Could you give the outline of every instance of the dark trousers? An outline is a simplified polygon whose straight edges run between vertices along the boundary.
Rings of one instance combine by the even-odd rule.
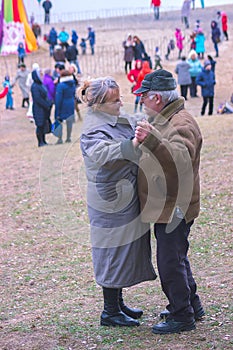
[[[192,97],[196,97],[197,95],[197,88],[196,81],[196,77],[191,77],[190,93],[191,98]]]
[[[208,115],[212,115],[213,113],[213,101],[214,97],[212,96],[208,96],[210,97],[203,97],[203,103],[201,111],[201,115],[204,115],[205,114],[205,110],[207,106],[208,102],[209,104],[209,110]]]
[[[192,273],[187,255],[189,246],[188,238],[193,221],[187,224],[184,219],[179,219],[174,216],[172,223],[168,225],[166,224],[154,224],[155,235],[157,242],[157,263],[162,289],[166,296],[169,302],[167,308],[170,312],[173,319],[177,321],[186,322],[193,320],[194,314],[193,307],[201,303],[196,292],[197,288],[196,283],[192,275]],[[171,231],[170,233],[167,233],[167,228],[171,227],[168,232]]]
[[[182,23],[183,21],[187,30],[189,28],[189,24],[188,17],[184,16],[183,18],[182,16]]]
[[[46,144],[45,138],[45,134],[44,131],[45,125],[41,125],[43,126],[37,126],[36,130],[36,134],[38,142],[38,147],[40,147]]]
[[[227,41],[228,41],[228,35],[227,31],[223,31],[223,33]]]
[[[45,12],[45,15],[44,24],[50,24],[50,13]]]
[[[159,13],[160,15],[159,10],[159,6],[154,6],[154,18],[155,20],[159,20]]]
[[[184,100],[187,100],[187,94],[189,85],[180,85],[181,95],[182,96],[186,99]]]
[[[169,57],[171,51],[169,47],[167,47],[167,52],[165,56],[165,57],[168,61]]]
[[[129,62],[125,61],[125,73],[127,74],[128,73],[127,69],[129,66],[129,72],[132,68],[132,62],[131,61]]]
[[[215,58],[216,57],[220,57],[219,56],[218,43],[214,42],[214,46],[216,54]]]

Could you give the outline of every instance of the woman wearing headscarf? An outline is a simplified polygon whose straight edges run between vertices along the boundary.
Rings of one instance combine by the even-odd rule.
[[[45,146],[47,144],[45,139],[46,127],[46,123],[50,116],[50,111],[53,102],[49,101],[46,88],[42,85],[42,75],[40,69],[35,69],[37,70],[32,71],[32,75],[33,83],[31,87],[31,92],[33,103],[32,109],[33,113],[33,117],[35,121],[36,127],[36,134],[38,142],[38,147]]]

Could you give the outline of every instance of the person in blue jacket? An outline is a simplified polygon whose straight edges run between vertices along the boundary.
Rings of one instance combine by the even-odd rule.
[[[42,4],[43,9],[44,7],[45,16],[44,20],[44,24],[49,24],[50,22],[50,11],[52,7],[52,4],[50,0],[45,0]]]
[[[67,130],[67,134],[66,143],[71,142],[71,136],[74,119],[75,101],[75,97],[76,83],[73,76],[69,71],[64,69],[61,73],[59,81],[56,87],[55,104],[55,120],[61,121],[61,127],[63,121],[66,121]],[[59,136],[58,134],[58,139],[57,144],[63,144],[62,135],[62,126],[60,129],[61,131]]]
[[[10,83],[10,78],[7,74],[7,76],[5,76],[5,79],[3,83],[3,88],[8,87],[8,91],[6,97],[6,109],[14,110],[13,105],[13,100],[12,93],[13,95],[12,87],[13,89],[13,84]]]
[[[196,84],[201,86],[201,93],[203,98],[203,102],[201,112],[202,117],[205,113],[205,110],[207,106],[208,103],[209,105],[209,110],[208,115],[212,115],[213,113],[214,90],[214,85],[216,84],[215,77],[215,76],[211,68],[211,63],[208,59],[204,62],[204,66],[201,73],[200,72],[196,79]]]
[[[26,53],[23,42],[20,42],[18,45],[17,51],[18,53],[18,66],[22,63],[24,63],[24,59],[26,55]]]
[[[214,45],[214,48],[216,53],[215,57],[219,57],[219,53],[218,44],[220,43],[221,39],[221,33],[219,28],[217,22],[213,20],[212,22],[211,20],[211,38]]]
[[[88,27],[88,36],[86,40],[89,40],[89,42],[91,49],[91,54],[94,55],[95,38],[95,32],[92,27]]]
[[[78,36],[76,31],[74,30],[72,30],[71,39],[72,44],[76,46],[78,41],[79,36]]]
[[[49,33],[47,41],[49,44],[49,48],[50,56],[52,57],[54,52],[54,48],[57,44],[57,40],[58,36],[56,31],[54,27],[52,27]]]
[[[31,92],[33,103],[33,108],[32,106],[33,113],[33,117],[35,121],[36,127],[36,134],[38,141],[38,147],[45,146],[47,144],[45,139],[46,129],[45,131],[47,121],[50,121],[50,115],[52,103],[48,98],[47,90],[46,89],[42,82],[42,77],[40,69],[32,70],[32,77],[33,83],[31,87]]]
[[[195,38],[196,48],[195,50],[197,54],[199,59],[204,59],[205,47],[205,41],[206,39],[204,34],[202,28],[198,28]]]

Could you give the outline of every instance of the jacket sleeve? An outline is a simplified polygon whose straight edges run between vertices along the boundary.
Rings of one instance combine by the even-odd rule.
[[[106,137],[104,133],[100,131],[90,133],[87,135],[83,134],[81,138],[81,144],[83,152],[95,163],[100,166],[104,166],[109,162],[117,159],[122,158],[121,147],[121,142],[116,140],[111,139]]]
[[[205,86],[205,83],[203,78],[203,74],[201,72],[196,78],[196,84],[199,85],[203,87]]]
[[[189,124],[178,126],[180,128],[172,127],[168,135],[164,138],[161,134],[157,129],[153,129],[151,133],[147,137],[141,145],[140,148],[145,152],[150,153],[155,156],[160,163],[164,169],[171,169],[175,165],[181,174],[186,172],[192,165],[191,161],[195,158],[198,145],[201,139],[201,136],[198,131],[195,127],[188,123]]]
[[[8,87],[7,85],[1,93],[0,91],[0,98],[4,98],[7,94],[8,92]]]

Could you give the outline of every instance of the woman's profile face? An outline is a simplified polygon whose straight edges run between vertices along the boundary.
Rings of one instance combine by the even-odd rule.
[[[120,107],[123,105],[122,102],[119,89],[115,89],[117,88],[113,89],[109,89],[107,93],[103,103],[99,105],[99,109],[102,111],[111,115],[119,116],[120,114]]]

